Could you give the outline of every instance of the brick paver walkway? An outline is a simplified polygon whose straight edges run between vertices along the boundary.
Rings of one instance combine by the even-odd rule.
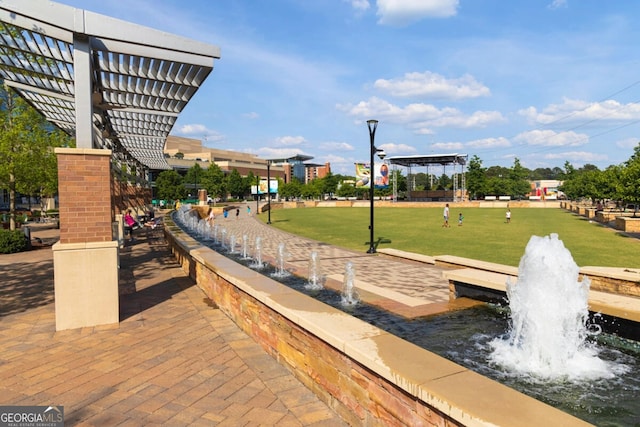
[[[51,248],[44,248],[18,254],[0,255],[0,405],[64,405],[66,425],[100,426],[199,425],[228,425],[339,426],[345,423],[288,371],[267,354],[219,310],[214,307],[182,271],[167,250],[160,227],[147,235],[141,233],[136,243],[125,248],[121,257],[121,323],[115,325],[56,332],[53,293],[53,265]],[[34,227],[31,235],[47,240],[55,237],[57,231]]]

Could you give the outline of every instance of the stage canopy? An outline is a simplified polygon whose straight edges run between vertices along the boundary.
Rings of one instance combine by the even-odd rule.
[[[467,160],[468,155],[464,154],[459,154],[445,154],[423,155],[401,156],[394,156],[387,158],[390,164],[408,167],[419,166],[426,166],[434,164],[445,165],[465,165]]]
[[[104,148],[112,150],[114,158],[127,163],[138,163],[149,169],[170,169],[163,155],[165,142],[178,116],[213,69],[215,59],[219,59],[220,51],[218,47],[47,0],[1,0],[0,8],[0,77],[50,122],[76,138],[77,148]]]
[[[412,167],[417,167],[426,166],[427,168],[431,165],[438,165],[444,168],[449,165],[453,165],[453,189],[451,197],[453,201],[464,200],[466,189],[466,181],[464,172],[464,168],[467,162],[468,155],[455,153],[453,154],[441,154],[423,155],[401,156],[394,156],[387,158],[388,162],[395,167],[400,166],[407,167],[410,175]],[[397,188],[394,181],[394,186],[393,190],[394,196],[394,200],[397,200]],[[408,196],[411,201],[412,195],[412,188],[408,188]],[[460,171],[456,170],[458,165],[460,166]],[[409,181],[409,187],[411,187],[411,181]]]

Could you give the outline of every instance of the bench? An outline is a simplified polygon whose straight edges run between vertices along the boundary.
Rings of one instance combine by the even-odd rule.
[[[512,276],[517,277],[519,268],[511,266],[495,263],[462,257],[449,255],[440,255],[435,257],[435,264],[442,267],[451,268],[472,268],[476,270],[480,270],[500,273]]]

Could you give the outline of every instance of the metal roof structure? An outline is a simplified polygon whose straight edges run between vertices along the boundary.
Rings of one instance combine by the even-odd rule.
[[[0,5],[0,77],[50,122],[75,138],[77,148],[104,148],[113,150],[113,157],[121,162],[141,165],[148,169],[170,169],[163,154],[166,139],[179,115],[213,69],[215,59],[221,58],[218,47],[95,13],[46,0],[1,0]]]
[[[449,164],[460,165],[465,165],[468,157],[468,154],[458,154],[453,154],[418,155],[406,156],[394,156],[386,158],[390,164],[398,165],[407,167],[418,166],[425,166],[433,164],[445,165]]]

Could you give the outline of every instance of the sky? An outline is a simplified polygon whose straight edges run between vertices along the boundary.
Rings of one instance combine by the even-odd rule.
[[[370,143],[366,120],[379,120],[374,143],[389,156],[445,154],[465,154],[479,157],[484,167],[497,166],[512,167],[516,158],[528,169],[563,167],[566,161],[578,168],[590,163],[602,169],[628,161],[640,139],[640,28],[636,22],[640,12],[640,2],[587,0],[131,0],[57,0],[62,3],[218,46],[222,53],[211,74],[181,114],[170,134],[203,140],[206,147],[252,153],[268,160],[302,154],[312,156],[314,163],[330,162],[333,173],[355,175],[354,163],[369,161]]]

